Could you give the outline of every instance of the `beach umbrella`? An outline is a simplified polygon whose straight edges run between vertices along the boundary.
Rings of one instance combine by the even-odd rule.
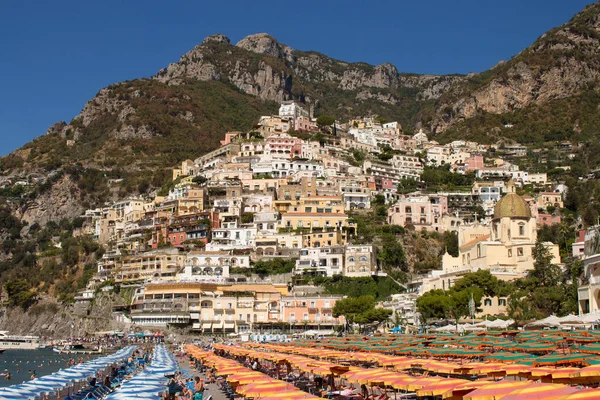
[[[420,378],[411,382],[406,385],[406,390],[409,391],[415,391],[424,387],[431,384],[440,382],[445,380],[445,378],[437,377],[426,377],[424,378]]]
[[[473,391],[478,388],[486,386],[493,382],[489,381],[472,381],[456,386],[450,390],[442,394],[443,399],[456,397],[461,398],[466,394]]]
[[[516,390],[501,399],[505,400],[519,400],[542,399],[558,399],[578,391],[577,389],[569,386],[554,384],[546,384],[542,383],[536,385]]]
[[[598,365],[593,365],[586,367],[580,369],[576,374],[576,376],[583,377],[600,377],[600,364],[596,364]]]
[[[587,389],[577,389],[577,391],[561,398],[561,400],[591,400],[600,398],[600,389],[594,388],[589,388]]]
[[[529,381],[502,381],[500,382],[490,382],[489,384],[479,388],[463,396],[463,400],[498,400],[518,389],[521,389],[535,384]]]
[[[442,381],[432,383],[422,387],[422,388],[417,390],[417,396],[430,396],[430,397],[442,395],[458,386],[465,384],[470,381],[462,379],[455,379],[449,378]]]
[[[274,394],[265,395],[260,397],[260,400],[290,400],[311,399],[320,399],[320,397],[312,395],[308,393],[298,390],[294,391],[291,391]]]
[[[279,381],[272,382],[263,384],[251,384],[242,386],[237,388],[236,391],[246,397],[258,397],[267,394],[276,394],[282,391],[296,390],[296,388],[294,385]]]

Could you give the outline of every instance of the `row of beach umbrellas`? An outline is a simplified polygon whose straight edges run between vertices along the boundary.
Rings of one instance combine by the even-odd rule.
[[[235,392],[247,398],[266,400],[284,400],[307,399],[317,399],[318,397],[301,390],[292,384],[271,377],[259,371],[252,370],[231,359],[218,356],[211,352],[204,351],[197,347],[192,345],[187,345],[184,350],[193,357],[199,360],[205,365],[215,369],[217,376],[225,376],[226,381],[234,388]]]
[[[55,393],[55,395],[64,397],[75,392],[84,387],[87,383],[88,378],[95,376],[98,372],[102,371],[106,372],[114,366],[124,362],[133,354],[136,346],[128,346],[110,355],[98,358],[61,370],[52,374],[47,375],[19,384],[0,389],[0,400],[17,400],[35,399],[39,398],[45,394]]]
[[[462,368],[468,372],[470,364],[473,368],[470,373],[484,374],[493,377],[495,372],[505,379],[496,382],[487,378],[476,380],[436,376],[415,376],[383,368],[366,368],[337,366],[329,368],[331,372],[337,374],[348,382],[374,386],[383,386],[407,392],[415,392],[418,397],[437,397],[470,400],[529,400],[537,398],[574,400],[579,399],[600,399],[600,389],[593,388],[583,389],[563,384],[591,380],[597,382],[600,375],[600,368],[596,366],[581,368],[558,368],[542,367],[531,370],[526,366],[514,364],[473,363],[462,366],[430,360],[420,360],[420,366],[414,359],[408,364],[387,363],[380,359],[383,363],[397,370],[407,369],[407,365],[417,366],[434,371],[450,374],[459,374]],[[235,355],[240,355],[278,362],[293,360],[298,357],[295,353],[300,352],[304,355],[315,356],[316,353],[307,352],[308,349],[291,345],[260,345],[261,351],[230,346],[216,345],[219,349]],[[359,352],[355,353],[347,353],[346,361],[357,359],[356,354],[369,354]],[[557,383],[543,381],[545,377],[556,378]],[[524,380],[515,380],[523,374],[530,379]],[[294,353],[295,354],[276,353],[277,349]]]
[[[151,363],[143,371],[132,378],[124,382],[117,390],[106,397],[106,400],[125,400],[129,399],[150,400],[161,400],[168,389],[169,376],[175,374],[178,368],[177,363],[171,352],[167,350],[165,346],[159,344],[154,348]]]

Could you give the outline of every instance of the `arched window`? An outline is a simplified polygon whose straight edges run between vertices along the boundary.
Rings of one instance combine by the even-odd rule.
[[[488,298],[489,299],[485,299],[484,301],[484,305],[487,306],[492,306],[492,300]]]
[[[365,256],[361,256],[359,259],[359,261],[363,262],[367,261],[367,257]]]
[[[355,258],[353,257],[349,257],[348,260],[348,262],[355,262]]]

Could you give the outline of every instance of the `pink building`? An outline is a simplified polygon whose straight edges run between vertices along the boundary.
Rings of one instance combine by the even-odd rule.
[[[309,119],[311,118],[304,116],[298,116],[294,121],[294,130],[302,132],[307,132],[316,131],[318,130],[318,126]]]
[[[429,196],[411,197],[401,199],[388,210],[388,224],[404,226],[412,225],[418,230],[425,229],[429,231],[437,231],[442,232],[444,229],[442,218],[448,211],[448,200],[446,196],[436,195],[427,195]]]
[[[395,186],[392,179],[384,178],[382,178],[381,181],[381,188],[384,189],[395,189]]]
[[[466,166],[465,170],[468,172],[472,171],[476,171],[484,168],[484,161],[483,156],[479,155],[471,155],[470,157],[464,160],[465,168]]]
[[[539,213],[537,217],[537,224],[540,225],[545,225],[550,226],[556,224],[560,224],[561,222],[561,216],[559,215],[555,215],[544,213]]]
[[[281,296],[281,317],[283,321],[302,329],[332,329],[336,326],[344,324],[344,317],[333,318],[333,308],[338,300],[344,299],[342,295],[308,295],[306,296]]]
[[[279,134],[277,135],[273,135],[266,139],[267,143],[265,153],[270,155],[275,158],[286,158],[291,159],[295,157],[300,157],[302,153],[302,140],[298,138],[285,134]]]

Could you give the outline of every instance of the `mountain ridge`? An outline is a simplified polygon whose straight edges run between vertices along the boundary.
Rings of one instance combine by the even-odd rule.
[[[150,78],[120,82],[101,89],[72,121],[53,124],[46,133],[0,160],[3,182],[40,175],[42,184],[26,201],[11,200],[18,216],[29,222],[45,222],[65,216],[72,217],[84,209],[124,195],[135,195],[159,188],[169,180],[168,168],[188,158],[194,158],[217,147],[225,131],[251,129],[260,115],[276,113],[277,102],[292,99],[307,104],[319,115],[332,115],[340,119],[373,114],[399,122],[407,132],[424,127],[439,141],[468,138],[488,143],[506,139],[526,143],[539,143],[556,137],[578,141],[593,140],[600,125],[599,107],[600,48],[600,2],[587,7],[568,22],[542,35],[531,45],[510,60],[500,62],[490,70],[466,75],[423,75],[401,72],[389,62],[374,66],[363,62],[350,63],[334,59],[318,52],[295,50],[265,33],[249,35],[234,44],[223,34],[212,35]],[[53,202],[60,197],[63,205]]]

